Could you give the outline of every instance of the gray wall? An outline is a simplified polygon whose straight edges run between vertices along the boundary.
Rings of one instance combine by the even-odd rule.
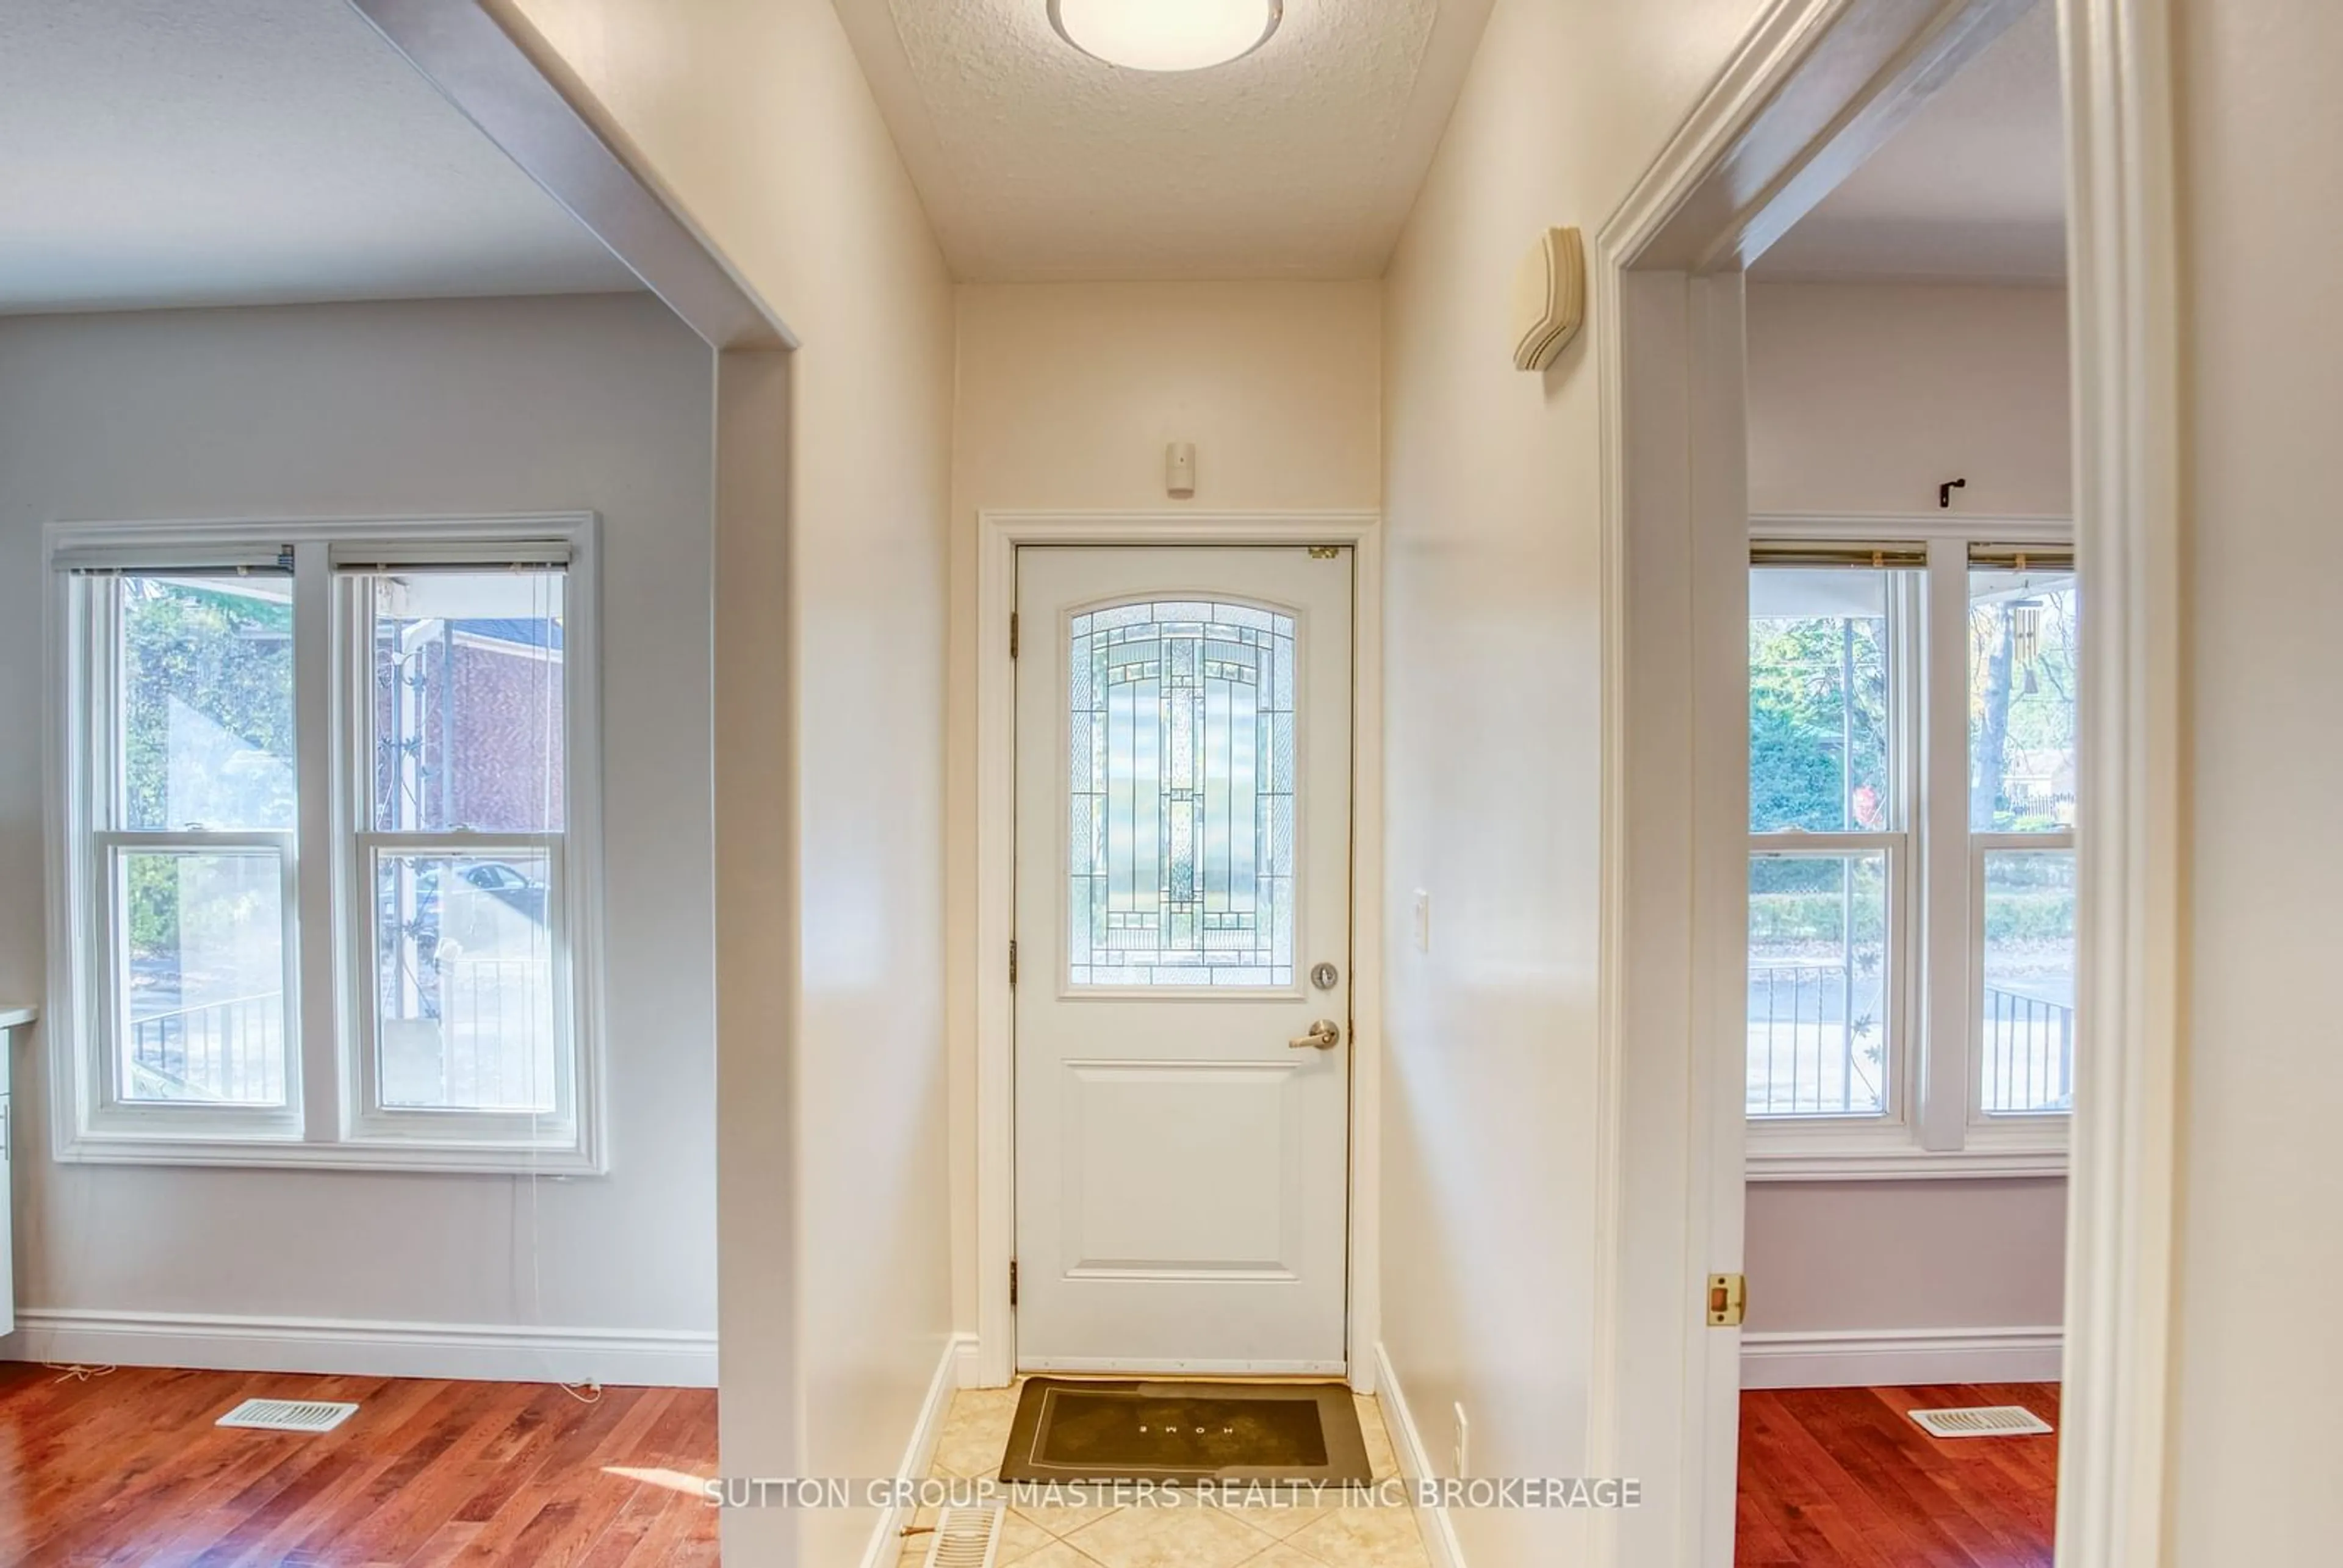
[[[35,1308],[681,1331],[713,1330],[715,1317],[709,658],[711,371],[709,351],[647,295],[0,319],[0,729],[13,743],[0,753],[0,995],[37,999],[45,987],[42,795],[43,523],[54,519],[442,515],[589,509],[602,513],[608,1026],[611,1174],[542,1183],[508,1176],[102,1167],[52,1162],[42,1035],[18,1048],[17,1301]]]
[[[1752,1183],[1747,1197],[1746,1270],[1751,1281],[1748,1327],[1754,1332],[2053,1327],[2063,1320],[2066,1181],[2056,1178],[2023,1181],[1943,1180],[1939,1181]]]

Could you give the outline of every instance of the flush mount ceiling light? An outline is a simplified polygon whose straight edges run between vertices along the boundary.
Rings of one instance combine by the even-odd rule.
[[[1190,71],[1226,64],[1252,53],[1268,40],[1281,23],[1283,0],[1049,0],[1049,18],[1059,35],[1078,50],[1107,64],[1142,71],[1164,73]]]

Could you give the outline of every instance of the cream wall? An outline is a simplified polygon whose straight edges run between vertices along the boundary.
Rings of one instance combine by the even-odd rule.
[[[1938,485],[1957,477],[1969,482],[1954,495],[1955,511],[1980,515],[2064,518],[2072,515],[2066,290],[2054,286],[1755,283],[1748,289],[1750,491],[1755,513],[1911,514],[1936,510]]]
[[[717,1322],[714,1020],[709,1000],[711,664],[702,624],[710,596],[710,358],[708,348],[647,295],[25,317],[0,320],[0,727],[15,742],[0,750],[0,995],[37,999],[45,986],[43,849],[44,525],[49,521],[290,517],[403,518],[590,509],[601,514],[605,965],[610,1174],[588,1179],[64,1164],[51,1161],[45,1031],[19,1031],[15,1117],[18,1301],[25,1308],[257,1320],[515,1326],[709,1332]],[[526,1353],[508,1365],[447,1364],[448,1374],[578,1378],[612,1373]],[[639,1379],[706,1381],[714,1367],[699,1352],[631,1372]],[[266,1344],[256,1353],[293,1367],[330,1350]],[[182,1344],[149,1352],[195,1360],[221,1351]]]
[[[1374,509],[1380,498],[1381,286],[1377,282],[963,285],[959,289],[959,363],[952,469],[951,724],[950,747],[952,1073],[952,1209],[956,1325],[972,1332],[976,1317],[973,1039],[975,996],[975,752],[976,562],[978,512],[988,509]],[[1164,447],[1174,439],[1197,445],[1197,491],[1192,499],[1172,501],[1164,493]]]
[[[491,0],[491,8],[539,32],[608,126],[801,342],[787,367],[789,498],[787,581],[764,539],[719,529],[718,568],[726,597],[755,607],[764,580],[765,620],[720,628],[719,818],[719,1085],[727,1116],[719,1171],[722,1468],[729,1474],[892,1475],[950,1336],[943,982],[943,747],[952,290],[922,210],[829,0]],[[727,1516],[727,1561],[749,1564],[853,1563],[876,1520],[869,1511],[748,1510]],[[794,791],[796,842],[769,845],[752,829],[728,841],[722,824],[787,808]],[[759,736],[783,717],[782,690],[797,700],[794,733]],[[785,999],[792,969],[798,992],[791,1030]]]
[[[2189,876],[2183,912],[2187,1050],[2180,1091],[2179,1282],[2168,1508],[2172,1568],[2333,1561],[2343,1527],[2332,1413],[2343,1398],[2343,1357],[2319,1305],[2343,1292],[2343,1166],[2333,1154],[2343,1088],[2343,1044],[2332,984],[2343,845],[2335,780],[2343,773],[2343,705],[2333,672],[2343,666],[2343,530],[2336,525],[2335,477],[2343,397],[2343,305],[2327,265],[2343,237],[2343,110],[2330,80],[2343,52],[2343,10],[2321,0],[2197,3],[2174,6],[2181,126],[2182,354],[2187,370],[2181,508],[2189,532],[2181,564],[2189,756],[2183,784]]]
[[[1452,1405],[1466,1409],[1476,1475],[1584,1473],[1594,1305],[1594,1127],[1600,867],[1601,464],[1595,364],[1584,337],[1542,377],[1512,369],[1504,315],[1513,266],[1547,224],[1599,227],[1719,70],[1759,9],[1755,0],[1498,0],[1460,101],[1385,278],[1387,865],[1383,1341],[1438,1469],[1447,1471]],[[1565,1562],[1584,1521],[1551,1513],[1463,1510],[1454,1516],[1469,1560],[1493,1564]],[[1420,953],[1409,935],[1413,890],[1431,895],[1431,945]]]
[[[1372,508],[1379,498],[1380,283],[1304,282],[965,285],[959,286],[959,384],[954,427],[954,516],[972,526],[975,508],[1111,508],[1185,509]],[[1174,438],[1198,446],[1197,495],[1178,502],[1164,495],[1164,445]]]
[[[1751,504],[1757,514],[1932,514],[1938,483],[1958,475],[1970,481],[1955,498],[1959,513],[2063,518],[2071,512],[2066,293],[2058,287],[1752,283],[1746,297]],[[1750,1328],[1755,1332],[2056,1326],[2063,1319],[2066,1181],[1753,1182],[1747,1195],[1746,1270],[1751,1279]]]

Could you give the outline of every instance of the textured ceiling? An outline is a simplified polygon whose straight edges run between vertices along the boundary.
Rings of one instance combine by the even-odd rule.
[[[0,0],[0,312],[620,289],[637,286],[635,277],[446,102],[342,0]]]
[[[1992,281],[2056,281],[2065,271],[2064,133],[2054,7],[2046,1],[2024,16],[1929,102],[1847,180],[1761,258],[1753,272],[1760,279],[1974,279]]]
[[[1049,25],[1044,0],[835,0],[955,273],[970,280],[1350,277],[1379,276],[1452,108],[1491,0],[1287,0],[1281,28],[1260,51],[1225,66],[1167,75],[1119,70],[1074,51]]]

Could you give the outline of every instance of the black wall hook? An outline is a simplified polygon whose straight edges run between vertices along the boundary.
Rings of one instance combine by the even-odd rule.
[[[1951,491],[1956,488],[1965,488],[1966,484],[1966,477],[1957,477],[1939,486],[1939,509],[1949,509],[1951,503]]]

